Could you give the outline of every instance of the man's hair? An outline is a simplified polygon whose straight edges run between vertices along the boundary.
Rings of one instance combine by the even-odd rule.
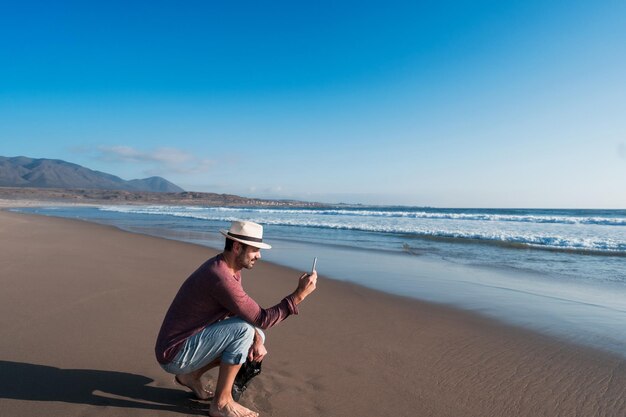
[[[232,251],[234,242],[236,242],[234,240],[227,238],[225,240],[224,252],[228,252]],[[244,244],[245,243],[237,242],[243,247],[244,251],[248,245]]]

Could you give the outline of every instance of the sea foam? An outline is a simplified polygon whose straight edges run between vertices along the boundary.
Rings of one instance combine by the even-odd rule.
[[[99,210],[149,215],[182,217],[200,220],[223,222],[245,219],[268,225],[326,229],[348,230],[410,236],[414,238],[442,239],[532,248],[597,253],[626,256],[626,224],[626,217],[614,216],[549,215],[542,212],[518,214],[487,213],[455,211],[450,213],[448,208],[440,211],[374,209],[290,209],[218,207],[174,206],[103,206]]]

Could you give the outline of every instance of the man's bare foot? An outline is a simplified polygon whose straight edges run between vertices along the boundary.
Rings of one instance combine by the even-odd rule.
[[[202,400],[206,400],[211,398],[215,395],[212,391],[203,386],[201,380],[195,379],[188,375],[176,375],[174,379],[176,383],[189,389],[193,392],[198,399]]]
[[[217,401],[212,401],[209,411],[209,417],[258,417],[259,414],[233,401],[228,402],[222,407],[218,406]]]

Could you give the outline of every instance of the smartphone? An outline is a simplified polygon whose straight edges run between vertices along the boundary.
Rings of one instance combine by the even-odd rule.
[[[311,271],[312,274],[315,270],[317,261],[317,257],[315,257],[313,263]]]

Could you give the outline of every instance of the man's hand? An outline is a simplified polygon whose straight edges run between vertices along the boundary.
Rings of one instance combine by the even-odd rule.
[[[296,304],[299,304],[301,302],[316,289],[317,276],[317,272],[314,271],[310,274],[306,273],[300,276],[298,286],[294,294]]]
[[[263,343],[263,339],[260,337],[256,337],[249,351],[248,360],[253,361],[260,362],[265,356],[268,353]]]

